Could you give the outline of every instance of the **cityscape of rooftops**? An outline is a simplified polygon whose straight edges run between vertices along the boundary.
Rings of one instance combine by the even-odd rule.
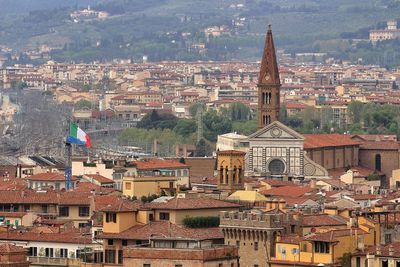
[[[315,267],[400,267],[400,25],[400,1],[395,0],[95,0],[0,0],[0,266],[27,267]]]

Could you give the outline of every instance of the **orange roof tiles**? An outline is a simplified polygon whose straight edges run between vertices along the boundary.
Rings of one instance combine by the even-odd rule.
[[[33,175],[23,178],[27,180],[48,181],[65,181],[65,177],[63,173],[40,173],[38,174]],[[71,180],[77,180],[77,178],[73,176],[72,175]]]
[[[305,137],[304,146],[305,149],[321,148],[326,147],[330,147],[351,146],[355,146],[360,145],[360,143],[352,139],[351,140],[351,136],[342,134],[304,134],[303,136]]]
[[[220,228],[216,227],[212,228],[190,228],[170,223],[169,221],[159,221],[155,222],[151,222],[145,225],[137,225],[130,228],[129,229],[118,234],[103,234],[102,238],[141,240],[147,240],[152,237],[172,238],[193,239],[203,240],[212,239],[223,239],[223,235]]]
[[[268,190],[264,190],[260,192],[262,194],[268,196],[279,196],[296,197],[300,197],[306,194],[306,193],[310,193],[314,191],[317,191],[317,189],[309,187],[305,187],[289,185],[290,186],[285,186],[273,188]]]
[[[172,160],[154,159],[151,159],[147,160],[137,161],[131,162],[140,170],[152,169],[156,169],[181,168],[189,168],[189,166],[178,161]]]
[[[55,232],[49,233],[29,231],[23,232],[25,231],[14,230],[16,231],[10,231],[0,232],[0,240],[26,241],[48,242],[61,243],[89,244],[92,243],[91,237],[86,236],[82,236],[81,232],[74,232],[70,231],[66,232]]]
[[[242,207],[241,205],[234,203],[224,201],[210,198],[174,198],[164,203],[160,202],[156,202],[146,203],[145,207],[153,209],[185,210],[192,209],[204,209],[227,208],[237,208]]]
[[[315,215],[305,215],[303,218],[303,226],[307,227],[328,226],[343,226],[347,225],[347,221],[343,218],[339,216],[335,215],[323,214],[317,214]]]
[[[112,183],[110,184],[114,183],[114,181],[101,175],[95,174],[85,174],[87,175],[83,175],[85,176],[94,180],[95,180],[101,184],[107,184]]]

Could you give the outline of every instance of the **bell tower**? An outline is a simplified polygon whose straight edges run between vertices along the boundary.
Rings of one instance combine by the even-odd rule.
[[[260,129],[263,128],[272,122],[279,120],[280,104],[280,88],[281,86],[277,61],[276,56],[273,39],[271,25],[269,25],[268,28],[261,64],[257,87],[258,87],[258,126]]]

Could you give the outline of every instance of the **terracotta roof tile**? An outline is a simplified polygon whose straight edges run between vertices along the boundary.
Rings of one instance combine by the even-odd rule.
[[[65,181],[65,177],[63,173],[40,173],[38,174],[33,175],[23,178],[27,180],[46,181]],[[72,176],[71,179],[76,181],[78,179],[74,176]]]
[[[224,201],[210,198],[174,198],[164,203],[159,203],[153,202],[145,204],[145,207],[155,209],[179,210],[196,209],[203,209],[226,208],[237,208],[241,207],[241,205],[234,203]]]
[[[307,149],[317,148],[328,147],[349,146],[360,145],[360,142],[358,142],[352,139],[350,135],[338,134],[304,134],[305,139],[304,144],[304,148]]]
[[[170,223],[169,221],[159,221],[155,222],[151,222],[145,225],[138,225],[134,226],[129,229],[118,234],[104,234],[103,237],[106,238],[120,239],[143,240],[147,240],[151,237],[176,238],[196,239],[200,240],[213,239],[223,239],[223,235],[220,228],[216,227],[212,228],[190,228]]]
[[[0,240],[26,241],[50,242],[61,243],[89,244],[92,243],[91,237],[84,236],[79,232],[67,231],[69,232],[55,232],[49,233],[29,231],[11,230],[8,231],[0,232]]]
[[[339,216],[335,215],[323,214],[318,214],[316,215],[304,215],[303,220],[303,226],[308,227],[329,226],[340,226],[347,225],[347,221],[343,218]]]
[[[309,187],[304,187],[292,185],[287,185],[289,186],[285,186],[273,188],[268,190],[264,190],[260,192],[262,194],[268,196],[280,196],[295,197],[299,197],[305,195],[306,193],[310,193],[314,191],[317,191],[317,189]]]
[[[150,159],[148,160],[136,161],[132,162],[139,170],[154,169],[159,169],[178,168],[188,168],[189,166],[178,161],[172,160],[154,159]]]
[[[114,181],[101,175],[95,174],[85,174],[87,175],[83,175],[91,179],[95,180],[101,184],[105,184],[114,183]]]

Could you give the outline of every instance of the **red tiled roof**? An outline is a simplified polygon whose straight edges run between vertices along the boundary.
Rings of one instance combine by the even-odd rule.
[[[342,134],[304,134],[303,136],[305,137],[304,146],[305,149],[319,148],[328,147],[351,146],[361,145],[359,144],[361,143],[356,141],[352,139],[351,140],[351,136]]]
[[[111,184],[109,183],[113,184],[114,182],[114,181],[101,175],[95,174],[87,174],[83,175],[85,176],[94,180],[95,180],[101,184]]]
[[[207,209],[230,208],[237,208],[241,207],[241,205],[234,203],[224,201],[210,198],[178,198],[174,198],[164,203],[160,202],[156,202],[146,203],[145,207],[153,209],[179,210],[198,209]]]
[[[391,141],[373,141],[369,142],[365,142],[360,145],[360,149],[371,150],[399,150],[400,148],[400,147],[399,143]]]
[[[354,235],[357,233],[358,235],[367,234],[367,232],[361,229],[357,228],[353,228],[349,229],[337,229],[321,233],[314,233],[304,237],[303,240],[313,241],[317,241],[332,242],[338,241],[337,237],[342,237],[347,236]]]
[[[27,214],[26,212],[0,212],[0,216],[4,217],[8,217],[21,218]]]
[[[188,168],[189,166],[178,161],[172,160],[154,159],[150,159],[148,160],[136,161],[132,162],[139,170],[154,169],[161,169],[174,168],[172,169],[179,168]]]
[[[92,243],[92,237],[84,236],[79,232],[74,232],[70,231],[66,232],[56,232],[48,233],[32,231],[22,231],[18,230],[12,231],[8,231],[0,232],[0,240],[25,241],[49,242],[60,243],[88,244]]]
[[[359,172],[360,176],[366,177],[367,176],[375,172],[376,172],[380,175],[384,175],[383,174],[382,172],[373,170],[366,167],[358,166],[355,166],[351,167],[351,170]],[[334,178],[335,179],[340,178],[340,176],[346,173],[346,172],[345,168],[334,168],[336,169],[332,169],[328,170],[329,177],[330,176]],[[326,182],[328,182],[327,180]]]
[[[299,197],[305,195],[306,193],[310,193],[317,190],[317,189],[309,187],[304,187],[291,185],[289,186],[285,186],[273,188],[268,190],[264,190],[260,192],[262,194],[268,196],[280,196],[295,197]]]
[[[63,173],[40,173],[38,174],[33,175],[23,178],[27,180],[46,181],[65,181],[65,177]],[[71,179],[76,181],[78,179],[74,176],[72,176]]]
[[[108,188],[99,186],[89,182],[80,182],[76,185],[78,186],[72,191],[77,192],[94,192],[100,194],[108,194],[117,191],[116,189],[112,188]]]
[[[118,234],[103,234],[102,238],[141,240],[147,240],[152,237],[172,238],[193,239],[201,240],[214,239],[223,239],[223,235],[220,228],[216,227],[212,228],[190,228],[170,223],[169,221],[158,221],[154,222],[151,222],[145,225],[137,225],[130,228],[129,229]]]
[[[21,253],[26,253],[27,249],[24,248],[20,246],[13,245],[9,243],[5,243],[0,245],[0,254],[9,253],[18,253],[23,252]]]
[[[347,225],[347,223],[345,219],[341,217],[336,215],[322,214],[318,214],[316,215],[304,215],[303,218],[303,226],[307,227],[328,226],[343,226]]]

